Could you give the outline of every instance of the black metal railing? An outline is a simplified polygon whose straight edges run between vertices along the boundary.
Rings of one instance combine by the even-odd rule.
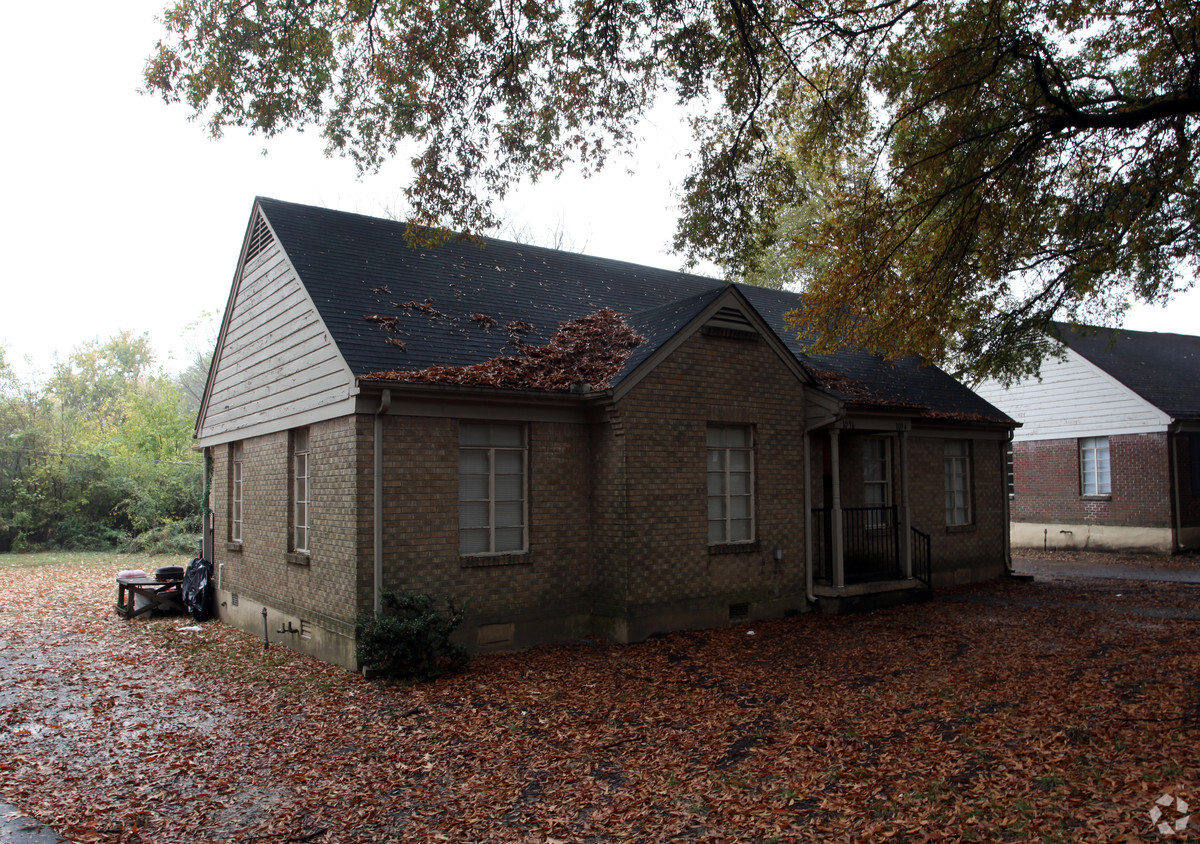
[[[927,590],[932,591],[931,576],[931,536],[915,527],[911,527],[911,533],[913,577],[924,584]]]
[[[898,515],[896,506],[856,507],[842,508],[843,561],[844,582],[849,584],[902,578]],[[814,537],[814,581],[827,585],[833,583],[832,508],[814,508],[812,512]]]

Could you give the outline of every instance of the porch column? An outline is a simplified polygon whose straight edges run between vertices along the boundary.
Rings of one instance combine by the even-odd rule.
[[[907,429],[902,429],[899,434],[900,484],[901,506],[899,514],[901,535],[899,545],[901,557],[901,566],[906,578],[913,578],[911,515],[910,511],[908,453],[908,433]]]
[[[831,543],[833,570],[833,587],[838,588],[844,587],[844,542],[840,493],[839,442],[839,430],[833,427],[829,433],[830,440],[832,481],[831,488]]]

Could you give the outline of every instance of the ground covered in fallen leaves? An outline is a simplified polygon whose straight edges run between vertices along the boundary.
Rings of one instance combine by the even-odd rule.
[[[114,614],[116,570],[160,564],[144,558],[0,556],[0,796],[79,842],[660,841],[1199,841],[1200,819],[1166,839],[1149,818],[1156,800],[1171,795],[1158,823],[1180,821],[1179,806],[1200,803],[1200,587],[1106,581],[1001,582],[940,592],[932,603],[843,617],[808,616],[661,637],[626,647],[591,640],[475,659],[464,672],[418,687],[378,684],[211,622],[192,632],[189,617],[127,622]]]

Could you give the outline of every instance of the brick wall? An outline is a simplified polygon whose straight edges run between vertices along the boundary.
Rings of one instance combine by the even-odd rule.
[[[458,556],[458,419],[393,416],[385,417],[385,587],[448,595],[468,604],[467,640],[480,647],[489,643],[471,636],[495,636],[493,643],[510,646],[592,629],[619,638],[638,638],[660,629],[727,622],[731,604],[750,603],[752,614],[804,607],[802,408],[795,378],[765,343],[695,335],[636,387],[604,418],[584,423],[529,422],[529,553],[496,558]],[[706,429],[709,422],[753,425],[755,437],[757,543],[745,553],[711,554],[707,539]],[[371,487],[363,483],[359,533],[368,533]],[[360,606],[370,597],[370,565],[363,564],[359,577]]]
[[[1003,569],[1008,526],[1004,509],[1004,441],[994,439],[971,439],[970,448],[971,522],[966,525],[946,525],[945,509],[944,437],[925,432],[915,431],[909,438],[909,488],[912,525],[930,534],[933,582],[935,587],[998,576]]]
[[[356,606],[355,581],[358,555],[356,533],[358,517],[357,484],[353,454],[357,443],[354,421],[349,417],[310,425],[310,553],[303,565],[289,560],[291,478],[288,431],[242,440],[243,478],[243,539],[239,546],[229,543],[229,447],[224,444],[213,449],[214,565],[219,568],[221,589],[267,603],[282,611],[317,620],[346,633],[352,629]]]
[[[606,593],[615,606],[624,602],[632,636],[645,635],[655,623],[696,624],[728,619],[730,604],[750,603],[750,612],[777,612],[789,601],[801,609],[804,590],[803,409],[796,379],[766,343],[696,334],[618,402],[621,435],[611,447],[596,480],[596,524],[619,522],[617,514],[625,513],[623,553],[610,554],[617,567],[600,575]],[[751,425],[754,437],[756,546],[742,553],[712,553],[707,537],[707,424]],[[773,559],[775,548],[783,552],[780,562]]]
[[[519,623],[530,626],[569,624],[569,619],[588,613],[591,584],[589,498],[589,433],[587,424],[529,422],[528,553],[486,557],[459,556],[458,512],[459,428],[458,419],[391,416],[385,418],[384,505],[384,590],[406,590],[451,597],[468,608],[468,628]],[[372,566],[365,563],[360,581],[360,599],[369,607]],[[364,508],[369,511],[372,487],[367,483],[363,494]]]
[[[1123,526],[1170,527],[1171,485],[1166,432],[1109,437],[1111,496],[1085,497],[1081,493],[1078,439],[1063,439],[1015,442],[1013,452],[1015,494],[1012,500],[1012,518],[1014,522],[1058,524],[1089,524]]]

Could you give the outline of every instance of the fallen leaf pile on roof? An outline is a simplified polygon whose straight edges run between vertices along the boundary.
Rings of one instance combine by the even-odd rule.
[[[75,842],[310,842],[891,841],[1160,841],[1148,814],[1163,793],[1200,805],[1200,587],[1108,581],[1000,582],[940,592],[932,602],[853,616],[806,616],[662,636],[635,646],[586,641],[476,658],[464,671],[418,687],[377,683],[301,655],[214,621],[195,631],[190,616],[126,622],[113,613],[115,570],[157,563],[92,555],[91,562],[46,565],[0,558],[0,795]],[[1196,840],[1194,828],[1172,840]]]
[[[628,327],[620,313],[610,309],[601,309],[589,315],[563,322],[545,345],[519,345],[516,353],[496,357],[476,364],[463,366],[437,365],[420,370],[393,370],[370,373],[366,379],[565,391],[583,383],[595,390],[605,390],[624,365],[633,350],[645,340]],[[534,329],[532,324],[513,321],[505,326],[516,341]]]

